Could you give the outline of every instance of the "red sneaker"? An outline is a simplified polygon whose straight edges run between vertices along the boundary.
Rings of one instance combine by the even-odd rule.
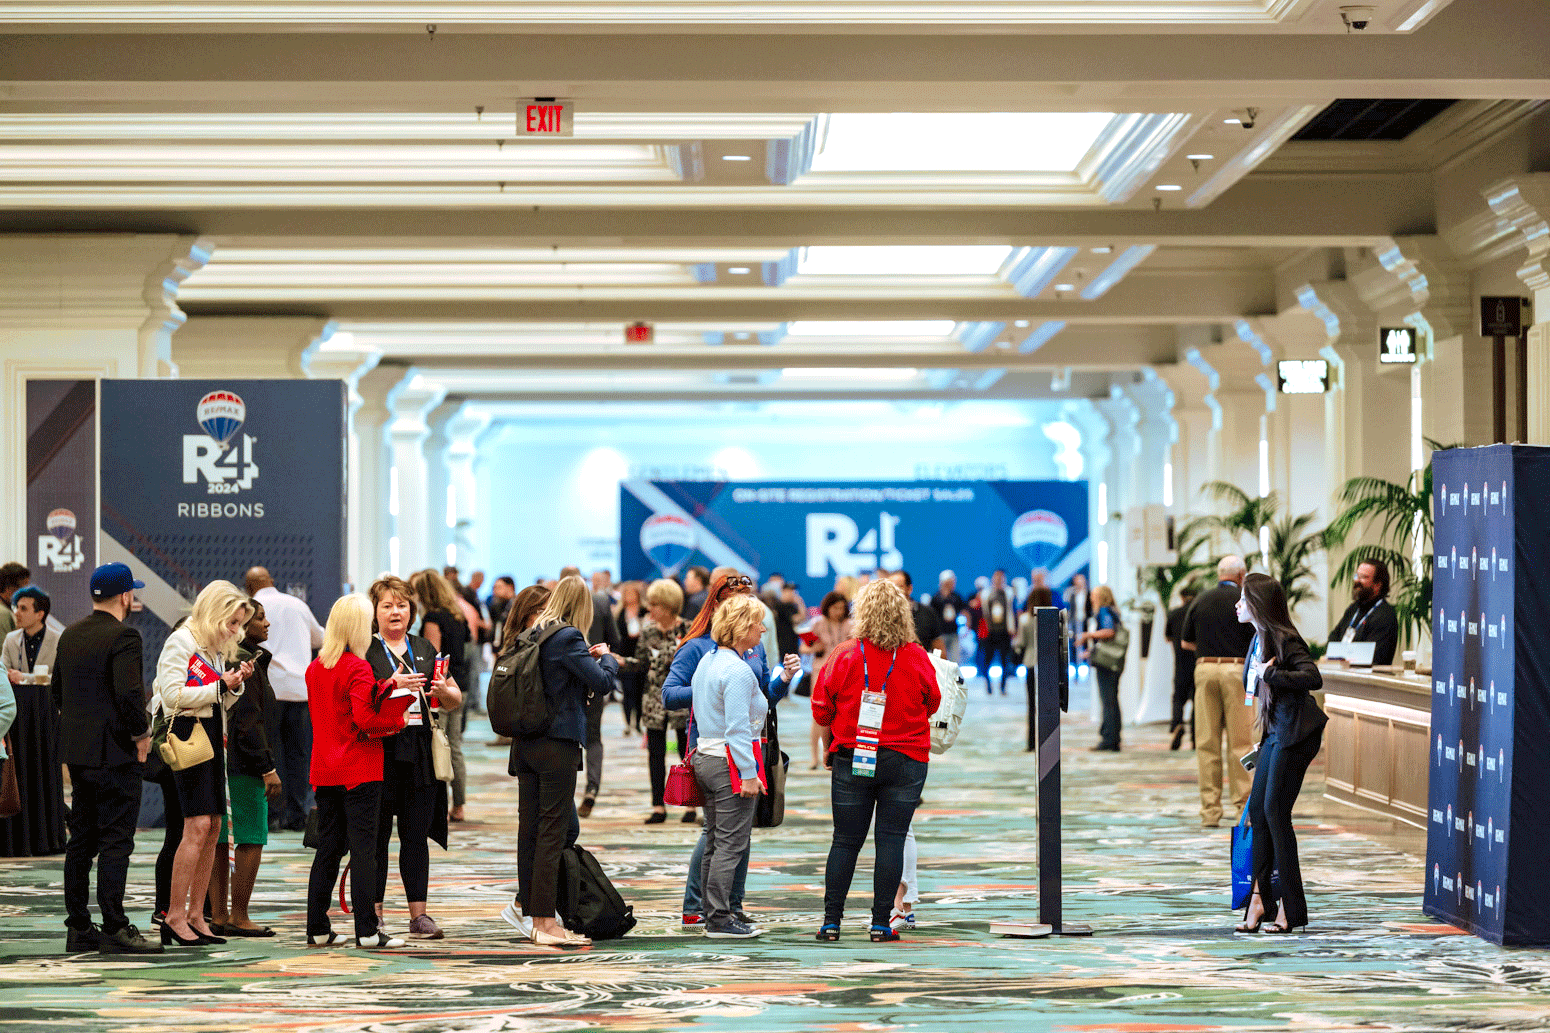
[[[686,928],[703,926],[706,920],[703,915],[686,913],[682,915],[682,927]]]

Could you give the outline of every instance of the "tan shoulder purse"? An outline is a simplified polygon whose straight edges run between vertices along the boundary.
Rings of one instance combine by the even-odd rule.
[[[171,731],[169,726],[165,740],[158,750],[164,762],[172,771],[183,771],[212,760],[214,756],[213,746],[200,720],[195,718],[194,726],[187,739],[179,739]]]

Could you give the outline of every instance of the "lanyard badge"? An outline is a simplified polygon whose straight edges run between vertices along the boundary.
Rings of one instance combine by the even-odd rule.
[[[870,689],[864,644],[862,650],[864,685],[858,716],[856,744],[852,762],[852,775],[858,777],[874,777],[876,772],[877,754],[886,706],[886,685],[898,657],[895,650],[881,689],[875,692]]]

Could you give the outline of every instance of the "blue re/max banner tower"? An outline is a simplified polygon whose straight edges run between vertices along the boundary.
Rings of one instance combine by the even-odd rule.
[[[1545,514],[1550,511],[1550,448],[1499,445],[1437,452],[1433,458],[1435,537],[1435,567],[1428,838],[1424,911],[1498,944],[1550,943],[1550,882],[1544,875],[1550,852],[1550,641],[1543,633],[1550,619],[1550,541],[1545,534]]]
[[[910,570],[917,594],[935,591],[937,572],[952,568],[960,577],[959,592],[970,593],[973,578],[1001,566],[1011,579],[1037,569],[1047,569],[1051,586],[1060,587],[1089,566],[1088,489],[1086,482],[1042,481],[757,482],[629,481],[621,485],[621,565],[625,578],[640,579],[677,575],[692,564],[733,566],[761,577],[777,571],[791,581],[827,587],[836,577],[884,568]]]

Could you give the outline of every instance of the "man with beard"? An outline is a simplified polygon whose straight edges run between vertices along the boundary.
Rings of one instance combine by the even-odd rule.
[[[1382,560],[1370,560],[1359,563],[1352,587],[1352,603],[1330,634],[1330,642],[1374,642],[1373,665],[1378,666],[1393,664],[1398,638],[1397,614],[1386,598],[1390,587],[1390,573]]]

